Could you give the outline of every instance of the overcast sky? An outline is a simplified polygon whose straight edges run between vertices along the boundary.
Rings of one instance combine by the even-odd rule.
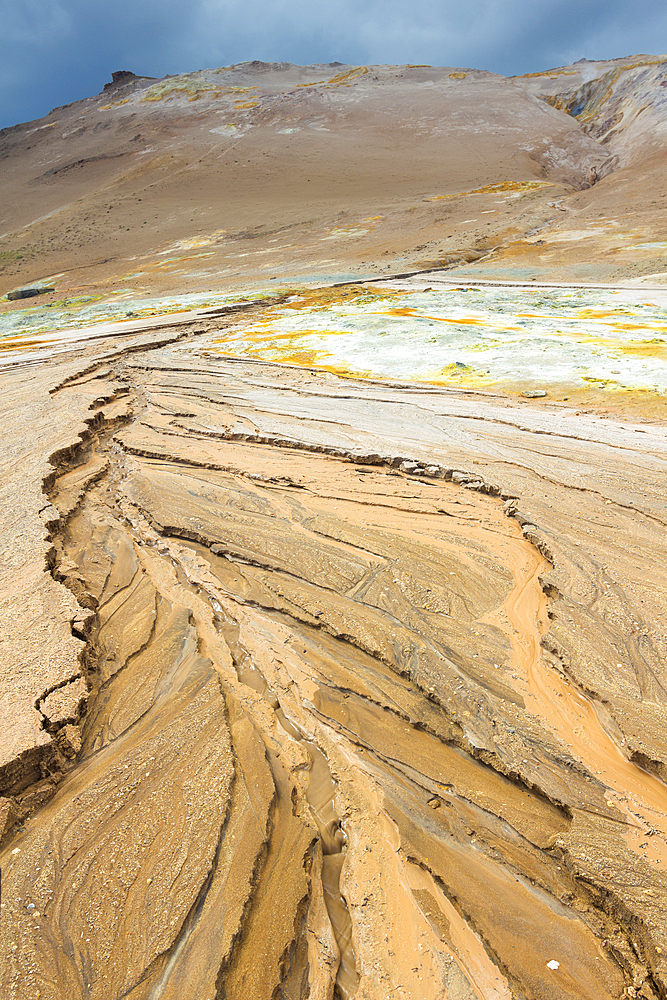
[[[512,75],[568,64],[580,58],[599,59],[638,53],[660,54],[667,50],[667,3],[663,0],[329,0],[153,0],[0,0],[2,55],[0,59],[0,127],[43,116],[54,107],[98,93],[114,70],[124,69],[155,77],[256,59],[308,63],[339,61],[354,64],[383,63],[421,63],[472,67]]]

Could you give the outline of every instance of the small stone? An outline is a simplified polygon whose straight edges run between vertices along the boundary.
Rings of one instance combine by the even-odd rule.
[[[431,809],[435,810],[440,808],[442,803],[441,803],[440,799],[436,797],[432,797],[432,798],[428,800],[427,804]]]
[[[551,961],[547,962],[547,967],[552,970],[557,970],[559,967],[559,962],[555,960],[549,960]]]
[[[536,389],[534,390],[527,390],[522,392],[522,395],[527,398],[540,398],[548,396],[546,390],[540,389]]]
[[[0,837],[9,829],[16,819],[16,811],[14,801],[0,796]]]
[[[6,296],[8,300],[13,301],[37,296],[55,291],[55,287],[43,287],[31,287],[10,291]]]
[[[71,724],[67,724],[59,731],[58,736],[60,746],[66,756],[71,758],[76,756],[80,752],[82,744],[81,741],[81,735],[79,727]]]

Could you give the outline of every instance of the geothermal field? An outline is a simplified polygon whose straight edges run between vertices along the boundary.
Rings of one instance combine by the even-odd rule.
[[[667,57],[640,55],[511,78],[459,67],[244,64],[155,80],[120,71],[101,93],[0,133],[0,526],[0,870],[0,997],[13,1000],[667,1000]]]

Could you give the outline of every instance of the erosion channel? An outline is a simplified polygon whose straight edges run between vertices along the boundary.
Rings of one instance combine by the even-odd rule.
[[[459,1000],[666,997],[667,791],[658,749],[664,736],[663,632],[649,602],[664,594],[664,523],[650,500],[661,471],[659,429],[636,440],[630,428],[578,414],[558,418],[493,394],[358,382],[284,366],[205,355],[200,328],[185,328],[172,343],[89,346],[80,358],[54,365],[49,405],[78,410],[86,429],[53,454],[43,486],[50,504],[48,573],[79,602],[74,633],[85,641],[77,674],[44,695],[36,706],[60,754],[60,768],[42,763],[41,781],[51,778],[56,791],[28,816],[19,807],[29,785],[4,783],[20,818],[2,847],[4,960],[1,991],[6,998],[259,1000],[427,998]],[[633,509],[629,470],[644,465],[643,504]],[[58,698],[67,695],[75,709],[57,712]],[[587,475],[603,484],[588,492]]]

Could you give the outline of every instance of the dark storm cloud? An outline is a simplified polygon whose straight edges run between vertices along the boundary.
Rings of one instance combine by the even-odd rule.
[[[55,106],[98,92],[116,68],[156,76],[254,59],[303,63],[338,61],[350,63],[424,63],[482,68],[509,75],[562,65],[582,57],[601,59],[641,52],[662,53],[667,47],[667,6],[659,0],[562,0],[553,3],[530,0],[439,0],[267,0],[137,0],[115,0],[112,4],[95,0],[0,0],[3,51],[0,63],[0,126],[40,116]]]

